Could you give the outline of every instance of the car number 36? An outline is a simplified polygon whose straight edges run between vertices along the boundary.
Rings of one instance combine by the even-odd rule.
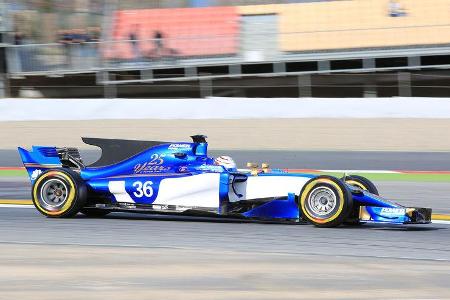
[[[144,196],[146,197],[150,197],[154,194],[153,187],[152,188],[153,183],[152,181],[148,181],[144,182],[144,183],[140,181],[137,181],[132,184],[132,185],[136,190],[133,194],[135,197],[140,198]]]

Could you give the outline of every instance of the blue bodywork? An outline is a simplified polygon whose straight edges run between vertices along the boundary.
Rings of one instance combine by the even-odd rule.
[[[102,199],[102,205],[122,207],[115,194],[111,192],[111,181],[121,181],[127,194],[132,200],[134,204],[125,206],[129,209],[147,208],[151,213],[152,207],[159,195],[162,180],[173,178],[185,178],[203,174],[218,174],[219,181],[218,196],[218,205],[213,207],[205,207],[207,211],[223,215],[229,213],[225,208],[232,190],[232,181],[238,177],[244,180],[251,176],[271,176],[302,177],[308,180],[319,176],[315,174],[294,174],[276,170],[253,175],[248,172],[228,171],[223,166],[214,165],[214,158],[208,157],[207,150],[208,145],[206,141],[200,142],[160,143],[128,158],[110,165],[94,167],[84,166],[77,170],[87,186],[92,199]],[[401,224],[414,222],[413,217],[408,215],[405,207],[364,191],[347,186],[352,193],[354,203],[361,207],[364,222],[379,222]],[[241,217],[250,218],[298,221],[301,217],[294,190],[281,197],[267,200],[251,207],[245,207],[238,213]],[[18,150],[31,180],[32,184],[40,174],[49,169],[65,167],[62,161],[58,148],[54,147],[33,146],[32,152],[19,147]],[[158,211],[176,211],[177,207],[170,207],[160,206]],[[142,188],[142,182],[147,185]]]

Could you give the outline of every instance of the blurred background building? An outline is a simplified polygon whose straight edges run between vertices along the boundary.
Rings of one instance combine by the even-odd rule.
[[[364,97],[419,96],[450,97],[450,0],[310,0],[288,1],[250,0],[231,1],[225,0],[126,1],[110,0],[16,0],[1,2],[2,59],[1,91],[6,96],[83,97],[193,97],[216,96],[271,97]]]

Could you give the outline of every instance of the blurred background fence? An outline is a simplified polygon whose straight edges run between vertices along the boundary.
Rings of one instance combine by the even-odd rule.
[[[430,82],[424,79],[428,75],[442,79],[449,75],[450,59],[450,0],[362,0],[242,1],[195,0],[191,1],[148,1],[78,0],[69,2],[60,0],[32,1],[2,2],[2,26],[6,65],[5,72],[12,81],[9,86],[13,94],[15,86],[26,85],[23,79],[32,77],[40,82],[44,81],[41,76],[67,76],[71,74],[84,74],[95,77],[95,86],[150,84],[163,81],[175,81],[197,82],[202,96],[215,92],[210,86],[216,83],[224,85],[223,79],[264,77],[265,86],[268,78],[273,78],[272,84],[280,86],[279,78],[296,77],[298,88],[304,87],[303,95],[312,96],[313,75],[321,74],[389,72],[387,78],[394,74],[398,92],[403,88],[403,96],[413,95],[413,86],[425,86],[438,96],[450,96],[448,86],[439,82]],[[375,76],[370,76],[360,84],[364,96],[377,95]],[[415,75],[424,77],[416,85],[411,80]],[[109,95],[117,95],[117,91],[108,87]]]

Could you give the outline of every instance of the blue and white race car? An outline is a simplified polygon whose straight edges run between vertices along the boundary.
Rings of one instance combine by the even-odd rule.
[[[32,199],[35,206],[43,215],[50,217],[71,217],[80,212],[88,216],[103,216],[111,212],[127,212],[200,214],[288,222],[306,221],[320,227],[332,227],[344,224],[359,224],[367,222],[401,224],[422,224],[431,222],[431,209],[405,207],[380,197],[374,184],[364,177],[352,175],[342,178],[313,174],[295,174],[269,169],[264,165],[262,169],[238,170],[230,157],[223,156],[215,159],[208,156],[206,137],[202,135],[195,135],[192,142],[135,141],[111,139],[83,138],[83,142],[102,148],[102,155],[98,161],[89,166],[85,166],[76,148],[65,148],[34,146],[31,152],[19,147],[19,152],[32,184]]]

